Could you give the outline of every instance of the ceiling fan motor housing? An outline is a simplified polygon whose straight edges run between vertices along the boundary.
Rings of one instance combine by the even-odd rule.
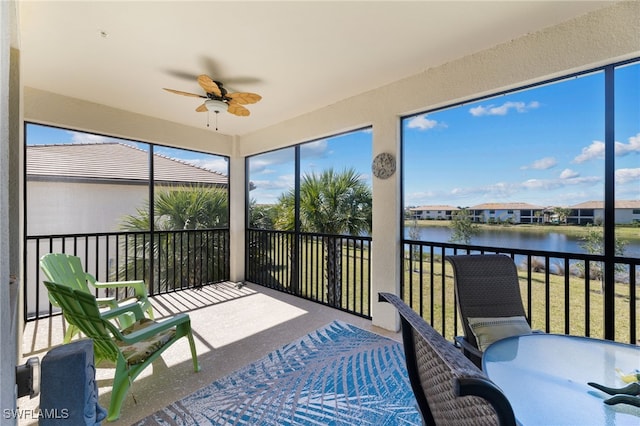
[[[208,111],[213,112],[217,114],[224,111],[225,113],[228,109],[228,104],[220,100],[209,99],[205,101],[205,105]]]

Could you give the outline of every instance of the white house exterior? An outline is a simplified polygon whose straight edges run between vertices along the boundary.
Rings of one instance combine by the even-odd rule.
[[[149,152],[126,144],[114,143],[86,144],[27,145],[27,210],[26,230],[29,237],[68,234],[96,234],[121,231],[120,226],[125,215],[137,215],[137,210],[147,208],[149,197]],[[194,184],[227,188],[227,176],[176,159],[154,154],[154,188]],[[35,312],[35,306],[48,307],[46,292],[35,293],[34,288],[37,282],[35,270],[25,270],[30,288],[25,293],[30,313]],[[40,252],[34,238],[27,241],[29,255],[28,264],[36,265],[39,256],[50,249],[45,238]],[[64,244],[73,245],[81,253],[88,246],[95,250],[96,238],[82,239],[66,238]],[[107,246],[101,245],[101,250],[109,250],[111,260],[119,251],[114,239]],[[56,239],[52,251],[62,250],[63,239]],[[108,275],[108,271],[101,269],[102,278]],[[92,254],[87,256],[87,261],[93,261]]]
[[[604,201],[588,201],[576,205],[570,206],[571,212],[567,218],[567,222],[577,224],[601,223],[604,219]],[[640,222],[640,200],[617,200],[615,203],[615,212],[614,219],[616,224],[628,224]]]
[[[451,220],[454,213],[460,209],[456,207],[448,205],[426,205],[424,206],[409,208],[409,214],[411,219],[416,220]]]
[[[472,219],[474,222],[487,223],[537,223],[542,221],[544,207],[525,203],[484,203],[469,207],[469,209],[472,213]]]
[[[136,213],[136,209],[143,208],[149,197],[149,157],[148,152],[126,144],[114,143],[38,145],[27,146],[27,235],[39,235],[93,233],[118,231],[122,218]],[[154,180],[156,186],[167,186],[179,184],[200,184],[227,187],[228,176],[175,159],[154,154]]]
[[[558,216],[554,211],[554,207],[546,207],[524,203],[482,203],[468,208],[473,221],[479,223],[510,223],[517,224],[559,222]],[[567,207],[571,211],[566,220],[568,224],[586,225],[595,223],[600,225],[604,219],[604,201],[588,201]],[[461,209],[456,207],[444,205],[426,205],[418,207],[409,208],[409,219],[416,220],[451,220],[453,214]],[[640,200],[620,200],[615,202],[615,224],[625,224],[640,223]]]

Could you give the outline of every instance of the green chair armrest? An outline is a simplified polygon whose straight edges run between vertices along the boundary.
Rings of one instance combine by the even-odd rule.
[[[141,307],[137,303],[133,303],[111,309],[100,313],[100,316],[104,319],[109,320],[124,314],[130,313],[130,312],[134,313],[136,320],[144,318],[144,316]]]
[[[165,320],[159,321],[154,321],[154,323],[142,329],[126,335],[122,335],[121,340],[127,344],[131,344],[151,337],[156,335],[160,332],[190,321],[188,314],[178,314]]]
[[[133,288],[136,296],[143,297],[147,297],[147,291],[145,283],[143,280],[132,280],[130,281],[123,281],[101,282],[95,281],[91,284],[97,288],[121,288],[128,287]]]
[[[101,297],[96,299],[97,304],[101,307],[103,306],[118,307],[117,302],[115,298],[113,297]]]

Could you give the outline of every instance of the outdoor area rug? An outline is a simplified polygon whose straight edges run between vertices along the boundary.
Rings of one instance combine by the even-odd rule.
[[[217,381],[145,418],[138,425],[344,425],[422,425],[406,370],[403,348],[398,342],[343,322],[335,321],[274,352],[230,375]]]

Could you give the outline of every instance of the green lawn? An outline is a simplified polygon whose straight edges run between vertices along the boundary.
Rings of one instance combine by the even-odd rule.
[[[422,294],[423,315],[428,321],[432,321],[435,328],[450,339],[454,337],[454,289],[452,268],[447,261],[444,265],[444,276],[442,262],[438,259],[433,260],[433,282],[432,287],[430,277],[432,263],[426,258],[422,263],[422,283],[420,279],[420,264],[413,261],[412,270],[409,274],[409,262],[405,261],[405,300],[413,299],[412,308],[420,310],[420,294]],[[568,289],[569,323],[568,334],[585,335],[602,338],[604,334],[603,325],[603,297],[601,293],[599,281],[589,281],[589,289],[585,288],[584,279],[570,275]],[[547,330],[545,311],[547,304],[550,314],[548,331],[554,333],[565,333],[565,302],[567,298],[565,291],[564,276],[550,274],[548,284],[544,272],[532,272],[531,307],[530,317],[533,329]],[[634,309],[636,313],[640,310],[640,297],[636,296],[635,304],[630,303],[629,284],[617,283],[615,291],[616,333],[616,341],[628,342],[630,333],[629,327],[630,309]],[[527,271],[520,271],[521,292],[526,310],[528,303]],[[462,329],[459,323],[456,331],[460,333]],[[640,336],[640,326],[635,332]],[[429,308],[433,300],[433,309]],[[409,294],[410,288],[414,295]],[[587,328],[587,315],[589,323]]]
[[[530,320],[533,328],[558,333],[603,337],[603,300],[599,281],[590,281],[587,289],[583,278],[570,275],[568,288],[569,328],[565,331],[565,291],[564,276],[549,274],[548,284],[544,272],[532,272]],[[410,303],[415,310],[423,313],[424,318],[449,339],[454,337],[454,318],[455,312],[452,268],[447,262],[443,265],[438,256],[434,258],[432,263],[426,255],[421,264],[414,260],[410,273],[408,259],[404,263],[404,300]],[[342,276],[343,280],[342,309],[354,311],[370,316],[369,304],[373,300],[369,292],[369,249],[345,243],[342,248]],[[324,276],[324,253],[319,240],[308,240],[301,248],[300,287],[299,295],[326,303],[326,280]],[[616,326],[616,341],[629,342],[629,320],[632,308],[638,315],[640,309],[640,293],[631,304],[628,284],[617,283],[615,291]],[[278,267],[289,257],[287,252],[272,250],[269,254],[273,266],[263,274],[270,285],[285,291],[294,291],[289,287],[290,267]],[[520,271],[521,288],[525,310],[529,303],[526,271]],[[545,312],[547,305],[550,313],[549,324],[546,324]],[[640,322],[635,333],[640,337]],[[460,333],[462,329],[459,325],[455,332]],[[433,264],[433,279],[430,273]],[[361,267],[360,258],[365,260]]]

